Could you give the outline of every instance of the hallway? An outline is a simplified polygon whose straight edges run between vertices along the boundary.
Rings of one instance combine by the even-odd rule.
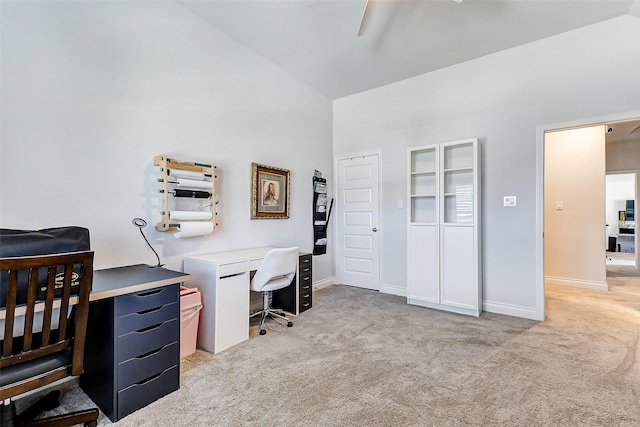
[[[609,286],[609,290],[621,294],[630,294],[640,296],[640,270],[636,269],[633,265],[628,265],[615,263],[616,258],[613,258],[614,263],[607,262],[607,285]]]

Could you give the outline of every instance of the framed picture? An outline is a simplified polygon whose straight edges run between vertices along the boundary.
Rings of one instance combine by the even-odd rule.
[[[285,219],[289,218],[289,201],[290,170],[254,163],[252,163],[252,210],[251,219]]]

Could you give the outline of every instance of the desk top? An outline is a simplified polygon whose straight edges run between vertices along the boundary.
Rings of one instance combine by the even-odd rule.
[[[142,264],[93,271],[92,290],[90,297],[91,301],[107,298],[173,284],[189,280],[191,279],[191,275],[185,273],[169,270],[159,267],[152,267]]]
[[[234,251],[211,253],[185,257],[185,259],[204,262],[222,264],[229,264],[237,262],[241,262],[254,260],[263,259],[266,253],[274,247],[260,247],[258,248],[254,248]]]

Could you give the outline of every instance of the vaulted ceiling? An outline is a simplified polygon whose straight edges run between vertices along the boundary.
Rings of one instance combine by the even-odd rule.
[[[380,0],[370,0],[362,33],[358,35],[367,0],[175,0],[180,4],[268,60],[331,99],[336,99],[476,58],[629,13],[640,18],[640,0]]]

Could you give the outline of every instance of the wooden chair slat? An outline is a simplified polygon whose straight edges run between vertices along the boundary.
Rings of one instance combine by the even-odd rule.
[[[56,266],[49,266],[47,273],[47,280],[45,302],[45,307],[42,328],[42,341],[41,345],[47,345],[49,344],[51,328],[55,287]]]
[[[93,268],[93,251],[75,253],[28,257],[4,258],[0,260],[0,271],[7,272],[6,284],[3,277],[2,287],[7,286],[5,307],[0,307],[4,312],[5,327],[3,333],[2,354],[0,358],[0,369],[49,356],[59,351],[72,351],[71,361],[69,366],[21,382],[0,387],[0,399],[6,399],[46,385],[70,375],[81,375],[83,368],[83,359]],[[56,291],[56,271],[62,264],[64,271],[61,290]],[[14,336],[17,311],[23,319],[26,330],[16,332],[19,336]],[[79,274],[77,286],[73,286],[74,268]],[[44,282],[41,286],[46,287],[43,298],[38,284]],[[53,320],[54,306],[59,307],[59,313]],[[43,318],[42,325],[34,319],[41,314]],[[52,323],[57,321],[57,329],[52,329]],[[70,310],[73,300],[75,305]]]
[[[24,320],[24,334],[23,351],[27,351],[31,349],[33,333],[33,327],[35,312],[35,301],[37,288],[37,284],[39,269],[30,269],[29,282],[27,293],[27,303],[26,305],[27,309]]]
[[[17,291],[17,284],[18,270],[8,270],[8,278],[7,282],[8,288],[6,294],[6,311],[7,315],[5,319],[5,330],[3,343],[2,356],[8,356],[12,354],[13,350],[13,344],[12,339],[14,331],[14,322],[16,305]]]

